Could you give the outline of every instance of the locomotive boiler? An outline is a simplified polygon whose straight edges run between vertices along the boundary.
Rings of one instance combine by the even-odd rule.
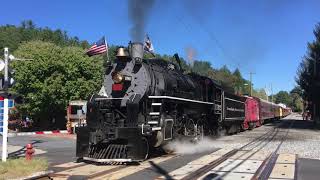
[[[87,126],[77,128],[77,139],[76,156],[81,159],[99,162],[106,162],[115,161],[120,162],[141,161],[147,158],[151,151],[156,148],[160,148],[168,142],[174,139],[181,138],[188,138],[191,140],[196,140],[201,138],[206,135],[219,134],[224,126],[230,131],[238,131],[244,119],[244,100],[233,95],[225,93],[215,81],[209,78],[192,73],[187,74],[183,72],[179,56],[175,54],[175,63],[159,59],[143,59],[143,45],[140,43],[130,43],[128,48],[120,47],[117,51],[116,59],[106,68],[103,85],[99,93],[93,96],[88,100],[87,107]]]

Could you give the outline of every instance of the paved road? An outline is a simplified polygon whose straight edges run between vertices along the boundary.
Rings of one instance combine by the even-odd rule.
[[[298,179],[301,180],[319,180],[320,178],[320,160],[312,159],[301,158],[299,159],[298,174]]]
[[[22,147],[29,143],[32,143],[35,148],[41,150],[45,153],[40,153],[40,154],[36,156],[43,156],[47,158],[50,164],[51,165],[63,163],[73,161],[75,160],[75,146],[76,142],[75,139],[70,138],[70,137],[55,135],[36,135],[32,136],[25,136],[9,137],[8,142],[9,145],[17,146],[18,147]],[[24,150],[26,149],[19,148],[23,150],[18,152],[14,155],[24,154]],[[10,154],[13,155],[14,153]]]

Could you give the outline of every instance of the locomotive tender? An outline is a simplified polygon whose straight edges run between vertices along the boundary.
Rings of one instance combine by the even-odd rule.
[[[143,59],[143,45],[140,43],[130,43],[128,49],[121,47],[117,50],[117,57],[114,62],[107,67],[104,77],[104,82],[99,94],[93,95],[88,102],[87,107],[87,126],[77,127],[77,139],[76,156],[81,159],[99,162],[122,162],[141,161],[147,158],[149,153],[156,148],[160,148],[171,140],[179,138],[189,138],[195,140],[208,135],[219,135],[224,129],[229,133],[234,133],[239,131],[243,126],[245,119],[245,104],[246,98],[234,95],[226,92],[212,79],[193,73],[185,74],[180,64],[180,59],[176,53],[175,57],[177,64],[159,59]]]

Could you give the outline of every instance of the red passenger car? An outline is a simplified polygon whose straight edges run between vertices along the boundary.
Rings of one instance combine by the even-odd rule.
[[[263,124],[263,122],[267,120],[271,120],[275,118],[275,114],[274,107],[273,103],[267,101],[259,98],[254,98],[258,101],[259,105],[259,116],[261,124]]]
[[[243,123],[242,128],[245,130],[249,129],[253,129],[253,128],[261,126],[259,115],[259,105],[258,100],[252,97],[246,97],[245,106],[246,110],[245,115],[245,120]]]

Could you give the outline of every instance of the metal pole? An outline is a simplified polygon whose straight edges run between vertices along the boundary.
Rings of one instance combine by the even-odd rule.
[[[2,150],[2,160],[4,163],[7,159],[7,144],[8,122],[8,116],[9,112],[8,105],[8,99],[6,96],[4,99],[4,105],[3,122],[3,132],[2,136],[3,134]]]
[[[272,82],[271,85],[271,102],[273,102],[273,93]]]
[[[4,98],[4,102],[3,123],[3,130],[2,137],[3,135],[2,150],[2,161],[4,161],[4,163],[7,159],[7,148],[8,124],[9,109],[8,108],[8,98],[6,97]],[[8,87],[9,83],[8,69],[9,59],[9,50],[6,46],[4,49],[4,58],[5,62],[4,75],[4,90],[6,91]],[[8,95],[4,95],[6,96]]]
[[[110,61],[109,56],[109,51],[107,42],[105,38],[104,37],[105,43],[105,44],[107,51],[107,61],[109,62]]]
[[[252,73],[250,71],[250,96],[252,96]]]
[[[251,72],[249,73],[250,75],[250,96],[252,96],[252,89],[253,91],[252,82],[252,75],[256,73]]]
[[[265,86],[264,89],[266,93],[267,100],[269,103],[269,95],[268,97],[269,91],[267,90],[267,86]]]
[[[8,87],[9,80],[8,71],[9,55],[9,51],[7,47],[5,47],[4,50],[5,67],[4,70],[4,89],[6,90]]]

